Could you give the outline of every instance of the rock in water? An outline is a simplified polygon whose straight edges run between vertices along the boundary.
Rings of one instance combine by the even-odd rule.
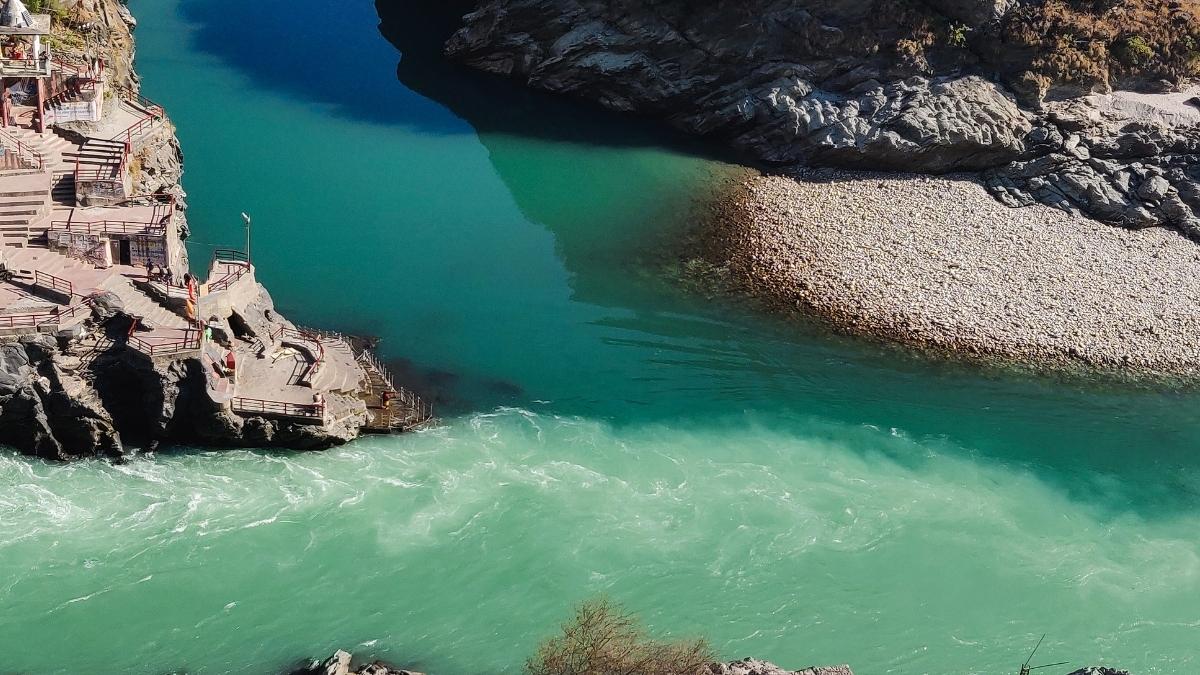
[[[817,667],[810,667],[796,671],[788,671],[772,663],[751,658],[746,658],[739,661],[724,663],[710,664],[709,669],[710,675],[854,675],[848,665]]]
[[[344,650],[337,650],[334,654],[324,661],[314,661],[307,666],[292,671],[291,675],[425,675],[419,672],[399,669],[378,661],[363,665],[356,669],[351,668],[352,655]]]
[[[1131,675],[1128,671],[1121,670],[1105,667],[1088,667],[1070,673],[1070,675]]]

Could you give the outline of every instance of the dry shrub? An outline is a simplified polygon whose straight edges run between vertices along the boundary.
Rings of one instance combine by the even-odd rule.
[[[1027,69],[1046,75],[1056,83],[1113,86],[1163,78],[1175,82],[1195,75],[1200,55],[1196,50],[1200,40],[1200,0],[1045,0],[1024,5],[1006,17],[1001,36],[1004,42],[1017,48],[1015,52],[1028,54]]]
[[[662,642],[650,638],[639,621],[606,599],[595,599],[579,605],[573,618],[562,625],[561,635],[550,638],[540,645],[536,655],[526,662],[526,674],[531,675],[697,675],[714,661],[714,654],[705,640]]]

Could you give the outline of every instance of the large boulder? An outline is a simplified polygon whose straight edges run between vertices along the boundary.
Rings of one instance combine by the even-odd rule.
[[[812,83],[794,76],[781,76],[746,89],[718,92],[716,110],[699,113],[685,120],[688,127],[701,131],[719,126],[741,130],[734,135],[734,143],[769,161],[780,163],[804,162],[851,168],[913,170],[938,173],[989,168],[1019,159],[1025,151],[1024,137],[1033,129],[1029,118],[1003,90],[984,78],[972,76],[930,79],[918,76],[886,84],[871,79],[843,95],[817,89]]]

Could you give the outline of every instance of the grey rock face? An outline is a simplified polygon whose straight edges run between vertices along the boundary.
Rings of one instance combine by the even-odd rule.
[[[1088,667],[1070,673],[1070,675],[1131,675],[1128,671],[1114,669],[1107,667]]]
[[[1105,108],[1100,102],[1082,100],[1050,106],[1045,123],[1054,127],[1058,137],[1044,141],[1038,149],[1047,153],[994,169],[984,175],[990,191],[1003,202],[1014,207],[1039,202],[1129,228],[1169,224],[1196,238],[1200,238],[1200,125],[1191,122],[1171,123],[1162,119],[1140,119],[1127,112]],[[1056,148],[1053,141],[1063,139]]]
[[[531,86],[594,100],[611,109],[659,115],[692,132],[724,138],[758,158],[777,163],[811,162],[863,168],[900,168],[939,172],[984,168],[1017,159],[1025,149],[1023,139],[1032,126],[1010,95],[985,78],[958,75],[928,78],[921,69],[876,55],[855,58],[844,27],[862,19],[869,3],[715,2],[698,11],[686,2],[636,3],[631,0],[580,2],[572,0],[489,0],[465,18],[466,25],[447,42],[448,56],[484,70],[521,79]],[[819,17],[804,7],[819,4],[825,12]]]
[[[59,352],[52,339],[35,336],[21,341],[0,346],[0,443],[13,446],[38,457],[57,460],[92,455],[120,455],[123,448],[113,420],[90,383],[72,372],[75,363]]]
[[[684,120],[687,125],[699,131],[716,122],[735,129],[741,117],[765,121],[734,136],[734,143],[769,161],[780,163],[804,162],[843,167],[902,170],[917,163],[923,170],[938,173],[985,168],[1016,159],[1025,151],[1024,138],[1033,126],[1014,101],[992,83],[975,76],[931,79],[918,76],[884,85],[874,81],[861,84],[851,95],[839,96],[816,90],[812,84],[802,79],[779,77],[753,88],[721,91],[717,115],[705,113]]]
[[[680,0],[483,0],[445,45],[450,58],[546,90],[593,100],[611,109],[661,117],[688,131],[721,139],[766,162],[929,173],[981,171],[993,195],[1013,208],[1039,202],[1115,224],[1136,227],[1167,224],[1200,238],[1200,126],[1198,111],[1176,100],[1163,107],[1143,96],[1087,97],[1026,109],[966,51],[931,45],[939,64],[879,48],[889,27],[872,14],[875,2],[840,0],[716,0],[698,5]],[[1019,0],[929,0],[926,4],[946,20],[978,27],[1002,18]]]

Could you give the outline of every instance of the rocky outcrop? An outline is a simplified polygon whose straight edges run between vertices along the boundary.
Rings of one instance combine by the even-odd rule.
[[[1147,96],[1119,92],[1048,105],[1037,145],[1046,153],[991,170],[986,175],[990,191],[1005,204],[1017,207],[1039,202],[1108,222],[1135,228],[1168,224],[1200,239],[1200,109],[1189,103],[1187,94]]]
[[[854,675],[848,665],[833,666],[814,666],[795,671],[786,670],[772,663],[751,658],[746,658],[739,661],[711,664],[708,671],[711,675]]]
[[[60,460],[95,454],[118,455],[124,450],[114,421],[95,388],[77,373],[78,360],[61,352],[54,338],[47,336],[28,336],[0,345],[0,443],[21,448],[33,455],[48,459]]]
[[[1047,92],[1075,90],[1026,68],[1030,56],[1011,43],[1002,25],[1021,3],[1017,0],[929,0],[924,4],[900,1],[796,0],[785,2],[720,0],[699,5],[681,0],[482,0],[444,47],[449,58],[546,90],[592,100],[611,109],[660,117],[685,130],[723,140],[757,160],[778,164],[934,173],[984,171],[992,194],[1011,207],[1042,203],[1107,222],[1134,227],[1169,224],[1200,238],[1200,193],[1196,186],[1200,140],[1195,104],[1182,95],[1091,95],[1062,102],[1044,102]]]
[[[235,415],[208,396],[204,361],[199,354],[168,358],[151,358],[122,344],[130,322],[117,301],[101,298],[78,336],[58,337],[43,335],[2,338],[0,345],[0,443],[44,459],[67,460],[93,456],[121,457],[130,446],[153,449],[162,443],[198,444],[233,447],[283,447],[295,449],[317,449],[345,443],[357,437],[366,421],[366,405],[354,395],[330,393],[330,404],[345,412],[323,424],[306,424],[285,419]],[[235,311],[242,326],[253,322],[264,335],[288,323],[271,309],[270,297],[260,285],[258,297]]]
[[[338,650],[334,654],[324,661],[316,660],[300,668],[293,670],[289,675],[424,675],[415,671],[399,669],[382,662],[377,661],[361,665],[356,668],[352,667],[352,655],[346,651]]]
[[[869,3],[763,3],[715,2],[699,10],[685,2],[638,3],[626,0],[587,2],[540,0],[490,0],[465,17],[465,26],[446,43],[448,56],[485,70],[521,79],[531,86],[592,99],[615,110],[661,115],[688,131],[724,138],[758,158],[777,163],[809,162],[851,166],[920,168],[938,172],[994,166],[1020,157],[1031,124],[1010,95],[985,78],[959,75],[932,76],[919,66],[877,56],[860,57],[864,35],[848,26],[871,21]],[[808,11],[805,4],[823,4],[825,12]]]
[[[1128,671],[1105,667],[1088,667],[1074,671],[1069,675],[1131,675]]]

